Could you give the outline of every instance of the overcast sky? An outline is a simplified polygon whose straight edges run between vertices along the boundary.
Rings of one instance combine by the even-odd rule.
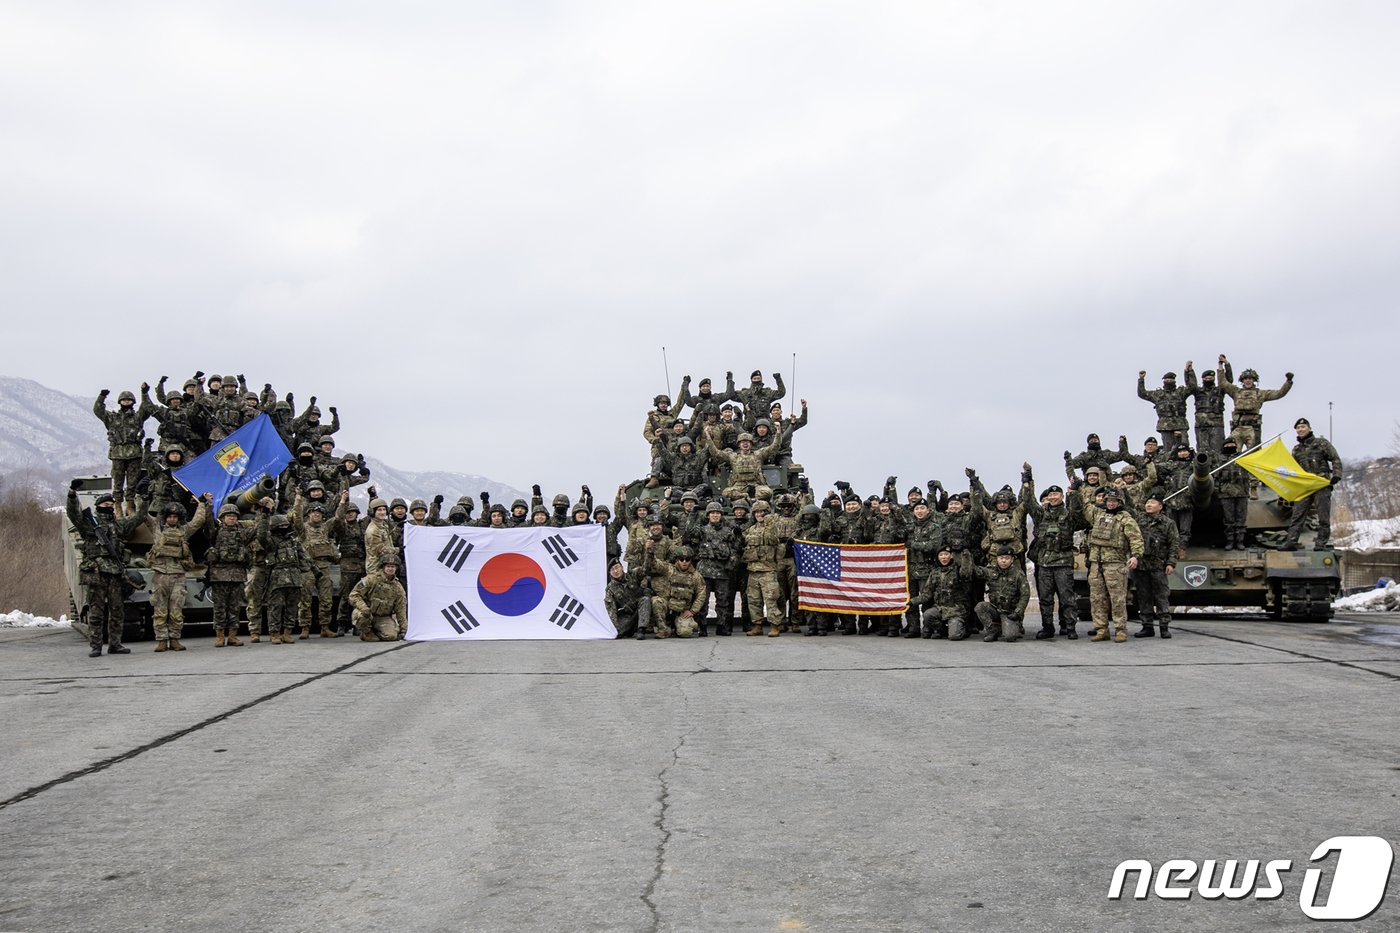
[[[817,486],[844,477],[865,493],[896,472],[903,488],[976,466],[990,486],[1013,481],[1024,458],[1046,484],[1090,430],[1140,446],[1156,419],[1135,393],[1136,374],[1210,365],[1221,351],[1274,387],[1295,370],[1293,394],[1264,408],[1267,434],[1306,414],[1324,434],[1330,401],[1342,456],[1388,453],[1395,417],[1400,237],[1400,7],[1392,3],[498,3],[50,3],[0,3],[0,300],[6,372],[80,395],[221,369],[341,408],[341,444],[406,468],[477,472],[518,487],[606,487],[646,472],[641,426],[652,396],[682,377],[781,371],[812,414],[795,447]]]

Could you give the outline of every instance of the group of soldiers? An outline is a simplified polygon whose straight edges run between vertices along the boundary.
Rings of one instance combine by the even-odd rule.
[[[371,474],[361,454],[335,453],[336,408],[325,426],[314,397],[300,416],[268,386],[250,392],[243,377],[192,376],[181,393],[157,391],[161,403],[124,391],[111,411],[103,389],[93,407],[109,434],[114,489],[98,498],[91,516],[80,514],[72,491],[68,514],[82,541],[82,581],[89,589],[92,654],[121,653],[122,594],[130,586],[127,541],[143,525],[149,530],[155,651],[180,650],[186,576],[202,561],[214,619],[215,647],[238,646],[240,615],[247,618],[250,641],[259,642],[264,622],[274,645],[310,637],[314,622],[324,638],[356,633],[364,641],[403,639],[406,633],[403,545],[406,524],[495,527],[603,525],[609,564],[605,605],[620,637],[726,636],[738,625],[749,636],[792,631],[958,639],[981,632],[984,641],[1020,640],[1030,593],[1026,562],[1032,563],[1042,622],[1035,638],[1078,637],[1073,579],[1076,553],[1088,570],[1095,640],[1126,640],[1128,580],[1137,594],[1143,636],[1170,637],[1169,575],[1191,536],[1191,509],[1180,496],[1202,456],[1190,444],[1185,401],[1194,397],[1197,446],[1213,470],[1225,517],[1226,548],[1243,548],[1250,477],[1230,460],[1260,440],[1262,404],[1289,392],[1292,373],[1279,390],[1261,390],[1251,369],[1236,387],[1228,359],[1198,380],[1189,361],[1182,387],[1171,372],[1151,391],[1139,373],[1139,394],[1156,409],[1158,433],[1134,456],[1121,435],[1117,450],[1105,450],[1094,433],[1078,456],[1065,451],[1068,488],[1053,484],[1037,492],[1029,463],[1018,486],[989,491],[970,467],[966,492],[949,492],[937,479],[909,489],[901,502],[894,475],[879,494],[863,499],[841,481],[819,501],[792,456],[791,435],[807,423],[807,400],[796,417],[782,415],[783,377],[770,389],[757,369],[739,391],[730,372],[722,395],[704,378],[693,395],[686,375],[675,410],[668,395],[657,396],[643,428],[652,453],[644,492],[629,502],[621,485],[612,506],[595,502],[587,484],[576,499],[560,493],[546,507],[541,488],[507,506],[482,493],[479,519],[471,496],[462,496],[443,514],[444,498],[384,501],[371,485],[367,516],[349,496]],[[904,544],[908,555],[909,607],[902,615],[844,615],[800,609],[793,540],[847,544]],[[277,481],[223,505],[189,496],[173,471],[264,412],[296,455]],[[1334,448],[1299,418],[1295,454],[1303,468],[1338,482],[1342,469]],[[1294,547],[1310,510],[1317,512],[1319,548],[1328,542],[1328,488],[1296,507],[1287,547]],[[159,448],[143,436],[148,417],[159,422]],[[783,467],[791,486],[771,483],[769,466]],[[1226,435],[1224,397],[1235,400]]]

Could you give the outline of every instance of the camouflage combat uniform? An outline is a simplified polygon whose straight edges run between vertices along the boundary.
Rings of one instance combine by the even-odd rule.
[[[295,639],[293,633],[305,577],[314,573],[314,563],[292,531],[289,519],[284,514],[268,518],[265,514],[259,520],[259,537],[266,557],[267,577],[267,626],[273,644],[291,644]]]
[[[1188,424],[1186,417],[1186,400],[1191,393],[1187,387],[1176,385],[1174,374],[1168,374],[1163,376],[1164,384],[1160,389],[1148,390],[1145,384],[1145,377],[1139,375],[1137,389],[1138,398],[1150,401],[1154,405],[1157,415],[1157,429],[1165,446],[1176,446],[1176,434],[1186,435]]]
[[[1154,634],[1154,625],[1160,625],[1162,636],[1169,638],[1170,608],[1169,568],[1175,565],[1180,544],[1176,523],[1163,510],[1153,514],[1145,514],[1137,519],[1143,543],[1143,550],[1137,566],[1131,574],[1142,629],[1136,634],[1142,636]]]
[[[391,579],[385,577],[382,566],[376,567],[357,583],[349,595],[353,611],[354,623],[364,641],[395,641],[405,637],[407,628],[406,609],[406,593],[397,578]]]
[[[755,523],[743,532],[744,543],[743,558],[748,571],[748,596],[751,621],[746,635],[761,635],[764,620],[768,620],[770,637],[780,635],[785,623],[781,602],[781,593],[777,572],[783,549],[780,526],[769,517]]]
[[[644,631],[650,626],[650,602],[643,592],[641,568],[625,571],[620,579],[614,579],[610,574],[605,593],[605,608],[620,638],[635,636],[639,630]]]
[[[1284,546],[1296,546],[1310,513],[1315,510],[1317,526],[1314,548],[1319,550],[1328,547],[1330,540],[1330,506],[1332,484],[1314,492],[1294,503],[1286,540]],[[1303,470],[1329,480],[1334,485],[1342,479],[1342,462],[1334,446],[1324,438],[1311,432],[1293,446],[1293,456]]]
[[[108,455],[111,462],[112,493],[119,510],[124,506],[128,516],[136,514],[134,491],[141,462],[144,435],[143,414],[137,406],[134,393],[127,391],[120,392],[118,407],[108,411],[106,404],[107,391],[103,390],[94,402],[93,413],[104,425],[108,434],[109,450]],[[120,402],[129,399],[133,404],[129,407],[121,407]]]
[[[652,579],[661,581],[659,587],[654,584],[654,594],[651,600],[651,625],[656,638],[665,638],[673,635],[686,638],[695,636],[699,631],[699,618],[704,615],[707,591],[704,579],[693,567],[684,571],[672,562],[654,562],[658,571]],[[648,560],[655,561],[654,556],[649,555]]]
[[[224,525],[222,515],[211,531],[212,541],[205,555],[213,605],[213,621],[216,639],[215,646],[228,645],[241,645],[237,638],[240,611],[243,607],[249,568],[253,558],[251,546],[257,537],[256,522],[241,520],[231,525]],[[238,513],[235,506],[222,506],[220,512],[231,509],[233,514]]]
[[[342,512],[342,519],[332,533],[332,538],[339,552],[340,582],[337,612],[337,633],[344,634],[352,631],[352,614],[348,594],[366,573],[366,554],[365,531],[367,521],[353,520]]]
[[[325,518],[325,505],[318,504],[322,517],[320,521],[311,520],[309,512],[317,506],[295,507],[290,512],[293,533],[302,544],[313,563],[314,572],[305,576],[298,612],[301,639],[307,639],[310,633],[313,599],[316,603],[320,637],[333,637],[335,633],[331,625],[333,597],[333,590],[330,570],[332,563],[338,563],[341,555],[334,541],[343,523],[343,502],[333,518]]]
[[[1077,639],[1078,607],[1073,588],[1074,576],[1074,535],[1076,524],[1068,504],[1063,501],[1057,506],[1043,505],[1033,499],[1028,486],[1023,492],[1023,505],[1034,522],[1035,536],[1028,550],[1028,557],[1034,562],[1037,593],[1043,634],[1054,634],[1055,606],[1059,603],[1059,634]]]
[[[780,373],[774,373],[776,388],[769,388],[763,384],[761,371],[756,370],[751,374],[750,385],[734,394],[743,406],[743,426],[751,432],[758,418],[766,416],[773,402],[786,397],[786,388]]]
[[[193,518],[182,525],[168,526],[164,515],[147,517],[147,525],[153,541],[146,557],[148,566],[153,572],[150,595],[153,614],[152,621],[157,644],[155,651],[184,650],[180,642],[183,624],[183,613],[186,596],[186,574],[194,565],[188,542],[190,535],[203,526],[208,514],[207,505],[201,500]]]
[[[1009,555],[1009,546],[1003,545],[998,553],[1013,557],[1011,563],[1005,567],[1000,567],[1000,561],[991,566],[973,566],[973,574],[985,582],[985,598],[974,607],[974,612],[984,630],[983,641],[989,642],[1001,639],[1010,642],[1018,641],[1024,634],[1023,620],[1030,594],[1026,577],[1014,555]]]
[[[1110,618],[1115,629],[1116,640],[1125,642],[1127,622],[1127,563],[1130,557],[1141,557],[1144,543],[1137,523],[1124,508],[1113,512],[1089,502],[1082,503],[1081,514],[1089,527],[1086,535],[1088,578],[1090,590],[1092,617],[1096,630],[1094,641],[1107,641]],[[1082,489],[1071,496],[1080,496]]]
[[[1232,434],[1236,439],[1242,452],[1259,445],[1262,434],[1262,418],[1261,411],[1263,403],[1284,397],[1291,389],[1293,382],[1290,374],[1280,388],[1275,390],[1237,386],[1226,375],[1223,370],[1217,370],[1217,380],[1222,381],[1224,390],[1233,401],[1231,424]],[[1246,370],[1242,378],[1254,371]]]
[[[950,560],[946,565],[937,559],[922,580],[919,591],[911,600],[912,605],[919,607],[928,606],[921,612],[921,634],[923,638],[946,637],[950,640],[963,640],[967,635],[967,620],[969,616],[969,583],[973,575],[973,565],[967,551],[954,557],[950,551]]]
[[[1194,399],[1194,422],[1196,434],[1196,449],[1213,453],[1220,450],[1224,440],[1224,401],[1226,393],[1222,383],[1233,381],[1232,365],[1227,362],[1223,368],[1223,379],[1214,372],[1208,369],[1204,375],[1213,377],[1199,383],[1194,368],[1188,365],[1184,373],[1187,391]]]
[[[66,514],[80,541],[79,580],[87,591],[86,617],[89,628],[89,641],[93,652],[100,652],[104,641],[110,646],[120,648],[124,621],[124,583],[129,555],[123,543],[145,522],[145,500],[138,499],[133,515],[125,518],[108,517],[106,509],[95,508],[90,512],[91,520],[80,511],[76,492],[70,489],[66,501]],[[111,550],[101,541],[105,535],[111,546]]]

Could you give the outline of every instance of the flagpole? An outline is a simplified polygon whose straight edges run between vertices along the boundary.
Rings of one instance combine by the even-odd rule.
[[[1282,437],[1282,431],[1267,440],[1260,443],[1239,454],[1209,471],[1209,475],[1213,476],[1216,472],[1233,463],[1242,457]],[[1162,500],[1164,504],[1171,499],[1190,488],[1189,485],[1170,494]]]
[[[796,353],[793,351],[792,356],[791,398],[796,398],[795,385],[796,361]],[[791,411],[794,407],[789,401],[789,410]],[[1330,434],[1330,424],[1329,426],[1329,436]]]
[[[661,348],[663,359],[663,366],[665,374],[666,388],[667,394],[669,397],[671,391],[670,386],[669,369],[666,352],[666,348],[663,344]]]

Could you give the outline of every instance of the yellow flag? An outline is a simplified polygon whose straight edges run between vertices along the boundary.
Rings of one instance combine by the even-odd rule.
[[[1276,438],[1272,443],[1253,452],[1240,456],[1236,462],[1277,492],[1284,500],[1297,501],[1331,484],[1329,480],[1303,470],[1284,445],[1281,439]]]

